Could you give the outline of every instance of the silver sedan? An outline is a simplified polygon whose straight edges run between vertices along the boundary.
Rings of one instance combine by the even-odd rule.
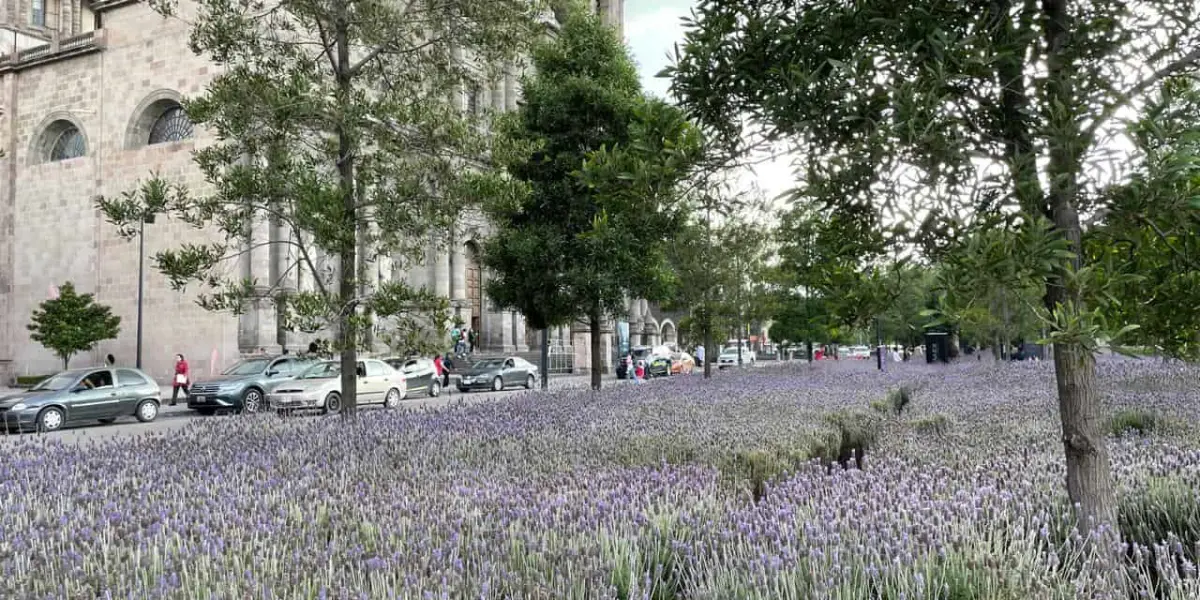
[[[341,373],[340,362],[331,360],[316,363],[295,378],[278,384],[266,394],[269,405],[276,410],[319,409],[325,413],[338,413],[342,407]],[[367,359],[358,362],[357,375],[357,404],[383,403],[388,408],[397,407],[406,394],[405,375],[381,360]]]

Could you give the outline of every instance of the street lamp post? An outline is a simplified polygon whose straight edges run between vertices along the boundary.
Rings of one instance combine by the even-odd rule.
[[[137,369],[142,369],[143,339],[143,308],[144,290],[145,224],[154,224],[154,215],[150,213],[143,216],[139,224],[139,254],[136,329],[136,348],[135,365]]]

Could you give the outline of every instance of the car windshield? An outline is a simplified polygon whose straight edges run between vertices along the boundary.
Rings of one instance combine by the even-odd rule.
[[[77,374],[63,374],[53,376],[43,380],[29,390],[31,391],[58,391],[66,389],[77,379]]]
[[[636,348],[632,351],[632,355],[637,359],[642,359],[647,357],[650,353],[650,348]]]
[[[270,362],[270,359],[252,359],[240,361],[224,371],[222,375],[252,375],[261,373],[267,366]]]
[[[504,359],[490,359],[488,360],[481,360],[474,363],[473,368],[482,370],[485,369],[490,369],[500,367],[504,364]]]
[[[302,373],[298,379],[327,379],[340,376],[340,362],[336,361],[324,361],[314,365]]]
[[[736,348],[730,348],[722,351],[723,356],[724,355],[737,355],[740,351]]]

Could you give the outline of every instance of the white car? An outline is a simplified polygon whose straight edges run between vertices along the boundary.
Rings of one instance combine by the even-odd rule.
[[[718,369],[722,369],[730,367],[735,367],[739,365],[739,352],[737,347],[723,349],[718,358],[717,363]],[[755,363],[755,354],[750,350],[743,348],[741,352],[741,364],[745,366],[753,366]]]
[[[267,394],[268,405],[277,410],[288,410],[318,408],[325,413],[338,413],[342,408],[341,371],[340,361],[330,360],[316,363],[293,379],[280,383]],[[358,404],[382,403],[389,408],[396,408],[407,393],[405,375],[381,360],[367,359],[358,362],[357,396]]]

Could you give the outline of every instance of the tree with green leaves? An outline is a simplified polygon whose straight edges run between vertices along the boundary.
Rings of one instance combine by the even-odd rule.
[[[501,139],[492,156],[527,191],[488,202],[486,213],[497,229],[483,246],[483,263],[491,275],[486,287],[497,304],[521,309],[534,326],[542,328],[575,320],[586,320],[591,334],[591,387],[599,390],[604,358],[601,354],[601,329],[604,318],[624,311],[627,297],[660,298],[669,285],[664,263],[667,242],[683,218],[675,202],[677,185],[685,178],[700,152],[700,135],[677,108],[643,95],[635,68],[616,32],[580,6],[559,13],[562,21],[558,32],[532,51],[533,74],[523,80],[524,100],[518,111],[501,126]]]
[[[747,132],[793,143],[799,154],[804,182],[797,194],[848,215],[873,216],[878,208],[920,230],[918,211],[946,227],[924,227],[953,236],[956,224],[980,215],[1020,211],[1028,223],[1047,221],[1062,243],[1050,257],[1043,302],[1054,352],[1069,494],[1081,527],[1090,531],[1115,522],[1117,505],[1105,440],[1092,351],[1099,347],[1096,336],[1114,337],[1103,321],[1105,292],[1085,268],[1080,214],[1092,205],[1088,191],[1104,184],[1088,178],[1104,170],[1088,168],[1110,158],[1104,144],[1117,115],[1173,75],[1194,72],[1200,57],[1200,6],[1192,0],[1071,0],[960,2],[929,0],[901,3],[879,0],[846,4],[836,0],[783,0],[702,1],[672,71],[674,93],[695,116],[719,131],[730,146],[739,146]],[[1001,167],[981,175],[981,161]]]
[[[1161,348],[1167,357],[1200,361],[1200,87],[1193,81],[1180,78],[1167,81],[1148,105],[1131,133],[1141,156],[1129,181],[1107,190],[1100,200],[1098,223],[1085,232],[1084,243],[1087,259],[1104,281],[1114,281],[1111,290],[1121,301],[1104,305],[1111,320],[1140,326],[1131,336],[1140,344]]]
[[[156,176],[124,195],[97,200],[102,213],[128,237],[135,235],[137,222],[149,213],[163,213],[213,234],[213,241],[187,244],[157,254],[153,261],[178,291],[194,283],[201,287],[200,304],[209,310],[239,313],[252,303],[274,302],[288,328],[309,332],[332,327],[341,361],[345,416],[356,412],[356,357],[376,320],[390,327],[440,330],[445,324],[445,302],[429,292],[387,278],[376,286],[369,271],[390,271],[391,260],[406,266],[424,255],[431,239],[447,240],[457,232],[460,212],[483,196],[505,192],[509,187],[481,159],[489,151],[484,116],[466,110],[477,105],[478,90],[499,78],[542,29],[540,3],[523,0],[455,0],[393,3],[370,0],[269,1],[198,0],[189,41],[191,49],[223,66],[201,96],[184,102],[189,118],[214,136],[215,142],[196,151],[195,161],[208,185],[194,191]],[[290,257],[289,274],[307,283],[295,290],[277,281],[257,281],[229,275],[230,263],[249,252],[283,252]],[[176,8],[170,0],[155,5],[160,12],[170,15]],[[273,225],[285,233],[263,236],[261,230]]]
[[[674,276],[670,298],[663,305],[671,310],[689,311],[689,333],[705,347],[704,377],[711,378],[711,365],[717,359],[718,333],[741,337],[748,321],[763,318],[769,314],[763,287],[766,283],[765,237],[760,229],[739,216],[759,210],[760,202],[750,200],[743,194],[730,193],[723,185],[695,185],[685,199],[689,205],[689,218],[679,229],[668,251],[670,268]]]
[[[120,317],[112,314],[110,307],[96,303],[93,294],[78,294],[72,282],[67,281],[60,286],[57,297],[43,301],[33,312],[27,328],[31,333],[30,337],[62,359],[64,370],[69,368],[69,361],[74,354],[91,350],[101,341],[116,338],[120,331]]]

